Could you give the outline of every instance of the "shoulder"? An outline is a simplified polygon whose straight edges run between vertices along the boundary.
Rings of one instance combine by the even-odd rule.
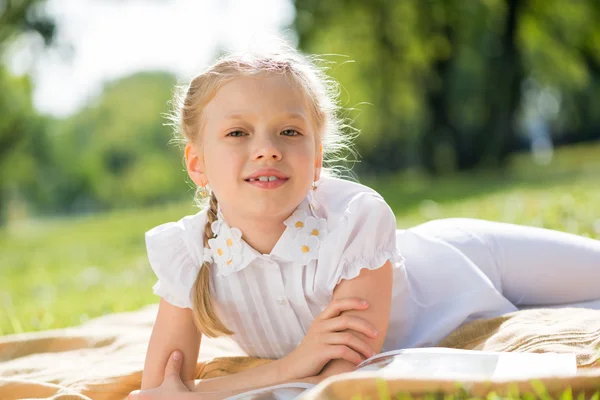
[[[341,222],[350,219],[354,219],[361,215],[379,213],[383,212],[389,217],[393,217],[393,213],[391,209],[380,194],[373,189],[369,187],[359,183],[337,178],[324,178],[319,181],[317,189],[314,196],[318,208],[317,212],[328,221],[331,228],[335,228],[336,222]]]
[[[204,229],[207,218],[205,210],[196,214],[183,217],[179,221],[165,223],[155,227],[146,232],[145,237],[148,258],[152,269],[158,279],[157,283],[153,286],[154,293],[162,297],[171,304],[183,308],[192,308],[192,288],[204,260]]]
[[[179,220],[165,223],[157,226],[147,231],[145,235],[146,244],[149,255],[159,256],[164,255],[169,257],[176,252],[180,252],[185,249],[193,260],[201,263],[203,260],[203,239],[204,231],[207,220],[207,210],[202,210],[195,214],[185,216]]]
[[[403,259],[396,247],[396,220],[393,212],[382,196],[373,189],[359,183],[330,178],[326,178],[317,189],[315,196],[315,201],[321,209],[321,214],[327,221],[330,228],[328,236],[324,239],[322,249],[320,253],[319,264],[327,267],[320,269],[319,280],[326,288],[329,293],[333,293],[334,288],[343,280],[351,280],[358,276],[361,270],[366,269],[372,270],[381,268],[389,260],[394,267],[400,267]]]
[[[203,230],[207,219],[207,210],[203,209],[195,214],[187,215],[176,221],[166,222],[150,229],[145,234],[146,238],[150,238],[180,234],[183,232],[189,232],[196,231],[199,229]]]
[[[361,249],[368,243],[376,244],[384,238],[390,238],[395,237],[396,225],[396,220],[394,212],[379,193],[367,186],[354,182],[333,178],[325,178],[314,195],[314,201],[316,205],[315,213],[318,217],[326,219],[329,233],[327,242],[333,246],[345,243],[345,248],[359,244]]]

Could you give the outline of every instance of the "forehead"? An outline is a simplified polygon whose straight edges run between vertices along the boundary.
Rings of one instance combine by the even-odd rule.
[[[267,74],[263,75],[238,77],[228,82],[219,89],[205,108],[206,122],[225,119],[233,115],[251,117],[273,116],[298,114],[303,115],[309,121],[311,117],[307,99],[302,89],[285,75],[281,74]]]

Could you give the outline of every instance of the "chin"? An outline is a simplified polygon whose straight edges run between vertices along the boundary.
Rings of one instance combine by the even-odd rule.
[[[283,201],[279,201],[272,199],[260,199],[253,202],[253,206],[249,213],[256,217],[268,217],[279,216],[286,217],[294,211],[296,207],[291,204],[288,198]]]

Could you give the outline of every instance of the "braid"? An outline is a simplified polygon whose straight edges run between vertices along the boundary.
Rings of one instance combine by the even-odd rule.
[[[193,307],[194,320],[198,330],[209,337],[216,337],[224,335],[231,335],[235,332],[230,331],[222,322],[215,313],[210,292],[210,272],[211,262],[205,261],[200,269],[193,288],[194,294],[193,302],[194,308]],[[211,227],[212,223],[217,220],[218,201],[213,192],[211,193],[207,213],[207,222],[205,226],[204,243],[204,247],[208,248],[208,240],[214,237]]]

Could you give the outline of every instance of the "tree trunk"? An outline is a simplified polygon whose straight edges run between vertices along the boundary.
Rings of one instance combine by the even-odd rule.
[[[377,108],[379,117],[383,122],[380,128],[382,133],[376,143],[377,149],[374,154],[368,161],[371,166],[378,170],[396,171],[406,166],[406,158],[404,152],[405,147],[403,138],[399,131],[399,121],[392,108],[393,100],[395,93],[389,88],[393,88],[398,55],[404,52],[398,48],[392,39],[393,31],[392,26],[393,22],[390,7],[391,3],[385,0],[363,4],[370,9],[374,25],[378,27],[377,34],[378,47],[375,53],[378,60],[376,64],[380,66],[377,72],[381,86],[379,92]]]
[[[505,21],[505,31],[502,40],[502,51],[499,57],[491,59],[489,65],[490,74],[488,79],[487,102],[490,108],[490,114],[478,141],[482,146],[482,162],[490,165],[501,166],[505,163],[507,157],[515,147],[517,142],[517,132],[515,126],[515,117],[520,104],[520,87],[523,77],[522,59],[517,44],[518,20],[524,0],[507,0],[507,11]]]
[[[443,2],[445,17],[443,25],[439,28],[450,44],[451,52],[448,58],[436,60],[432,67],[439,84],[431,88],[427,95],[426,101],[428,105],[431,123],[429,127],[424,131],[420,139],[420,152],[421,164],[429,174],[436,175],[440,173],[439,166],[436,162],[436,150],[440,142],[447,141],[452,146],[456,160],[456,168],[460,170],[467,169],[473,164],[473,154],[467,146],[462,134],[456,128],[451,121],[447,99],[450,83],[453,78],[451,69],[453,65],[457,46],[453,26],[449,18],[449,2]],[[430,14],[431,8],[423,3],[419,10],[424,20],[433,20]]]

